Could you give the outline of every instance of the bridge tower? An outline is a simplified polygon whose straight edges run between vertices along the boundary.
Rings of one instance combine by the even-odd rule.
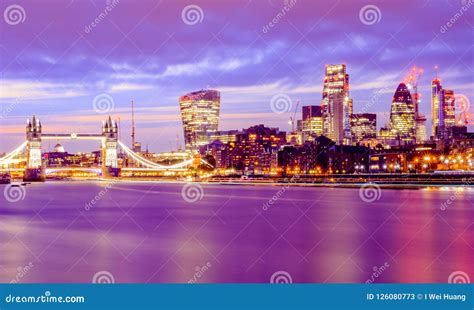
[[[104,137],[102,147],[102,170],[104,176],[118,176],[119,171],[118,166],[118,154],[117,150],[118,132],[118,127],[116,122],[112,120],[110,116],[103,124],[102,129],[102,136]]]
[[[41,148],[42,144],[41,142],[42,126],[40,120],[33,115],[32,120],[28,119],[27,122],[26,131],[27,147],[26,145],[27,157],[27,164],[24,175],[24,181],[44,181],[45,178],[44,173],[44,169],[42,163],[42,153]]]

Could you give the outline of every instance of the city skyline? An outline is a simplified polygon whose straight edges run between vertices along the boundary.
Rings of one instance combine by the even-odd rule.
[[[140,31],[135,31],[132,38],[123,35],[136,26],[128,18],[119,27],[116,22],[132,9],[128,1],[119,1],[109,15],[87,33],[84,27],[94,18],[76,17],[71,11],[84,9],[85,3],[59,4],[56,11],[39,16],[32,12],[43,12],[32,2],[19,2],[27,13],[24,23],[3,26],[1,31],[6,43],[1,50],[3,86],[1,92],[2,120],[1,151],[8,151],[24,137],[23,126],[17,126],[33,114],[38,114],[47,126],[44,131],[96,132],[97,122],[105,115],[94,112],[93,99],[102,94],[110,95],[114,104],[109,114],[121,119],[121,134],[124,141],[130,140],[130,99],[136,102],[137,139],[153,151],[176,149],[176,133],[183,141],[178,99],[182,94],[201,89],[215,89],[221,92],[221,114],[219,130],[243,129],[260,123],[289,132],[288,120],[293,110],[281,114],[273,113],[270,107],[271,98],[280,93],[288,95],[295,105],[300,100],[300,106],[320,104],[323,87],[324,64],[344,63],[351,78],[350,91],[355,113],[376,113],[379,129],[388,122],[392,94],[413,64],[425,69],[418,86],[421,97],[420,111],[427,116],[428,135],[431,127],[430,82],[436,75],[442,80],[443,86],[472,99],[472,44],[468,41],[470,8],[448,31],[442,32],[440,26],[459,10],[460,4],[454,1],[441,4],[429,2],[424,6],[406,3],[406,23],[400,20],[400,8],[383,1],[376,4],[381,13],[379,22],[368,25],[363,23],[358,13],[366,3],[317,5],[321,10],[318,23],[305,12],[305,1],[297,1],[273,27],[263,29],[284,4],[277,1],[258,3],[231,2],[228,7],[204,1],[199,4],[203,12],[203,21],[193,25],[186,24],[180,15],[187,3],[156,5],[150,2],[132,12],[144,18],[138,29],[158,36],[157,42],[147,43]],[[64,38],[65,29],[59,29],[56,21],[68,18],[76,34]],[[250,24],[232,18],[232,14],[255,17]],[[159,25],[161,18],[166,18],[166,29],[151,32],[150,26]],[[100,13],[103,3],[97,0],[95,7],[87,10],[88,14]],[[261,18],[253,16],[252,8],[262,8]],[[107,58],[102,58],[114,47],[113,40],[118,47]],[[83,145],[71,145],[74,150],[87,150]],[[373,52],[373,44],[382,45],[382,49]],[[231,35],[237,26],[241,37]],[[51,15],[61,10],[63,14],[54,19]],[[200,42],[206,46],[205,52],[197,47]],[[46,21],[53,24],[42,33],[39,29],[49,26]],[[411,42],[409,49],[400,43]],[[416,33],[410,32],[410,27],[417,27]],[[162,45],[157,55],[151,53]],[[103,37],[106,32],[111,32],[110,38]],[[430,14],[436,21],[423,17]],[[395,21],[400,24],[393,33]],[[13,50],[26,50],[18,55]],[[158,131],[162,140],[155,140]],[[33,26],[39,30],[31,32]],[[347,17],[343,22],[340,15]],[[418,20],[412,17],[418,13]]]

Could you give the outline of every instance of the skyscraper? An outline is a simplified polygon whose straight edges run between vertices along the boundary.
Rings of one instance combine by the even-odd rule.
[[[443,105],[444,100],[442,90],[441,81],[436,78],[432,80],[431,88],[432,100],[432,136],[437,137],[437,130],[439,125],[444,122],[444,113],[441,113],[442,109],[439,108]]]
[[[323,134],[323,120],[321,106],[313,105],[309,106],[302,106],[302,124],[301,129],[303,137],[303,141],[313,140],[314,138]]]
[[[448,139],[451,135],[451,131],[453,126],[455,126],[455,102],[454,91],[442,88],[441,82],[438,78],[434,78],[432,82],[432,88],[431,86],[432,94],[432,134],[435,139]]]
[[[192,92],[181,97],[179,99],[180,108],[183,126],[186,150],[197,151],[199,147],[209,143],[209,134],[217,131],[218,127],[220,107],[220,93],[215,90],[202,90],[200,91]]]
[[[376,121],[376,114],[368,113],[360,113],[358,114],[353,114],[351,119],[351,123],[352,123],[351,127],[353,138],[356,142],[360,142],[364,140],[375,139],[377,134],[376,129],[377,128]]]
[[[338,144],[351,144],[351,128],[352,100],[349,96],[349,76],[346,72],[346,64],[341,64],[339,65],[326,65],[325,70],[325,75],[323,85],[323,90],[321,106],[323,117],[323,133]]]
[[[411,144],[415,142],[415,111],[412,97],[405,83],[400,83],[395,92],[392,100],[390,118],[390,127],[391,135],[397,140],[406,144]]]

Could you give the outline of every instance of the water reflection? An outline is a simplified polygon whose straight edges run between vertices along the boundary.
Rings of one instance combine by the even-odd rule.
[[[21,278],[21,282],[91,282],[94,274],[104,270],[112,273],[117,282],[187,282],[193,279],[197,282],[268,282],[272,274],[281,270],[289,273],[294,282],[366,282],[376,272],[375,282],[446,282],[450,272],[461,270],[473,276],[474,242],[474,192],[469,188],[444,188],[419,190],[397,190],[383,189],[380,199],[369,204],[360,199],[358,189],[290,187],[266,211],[262,207],[281,188],[277,186],[204,185],[204,198],[194,203],[186,202],[181,195],[182,184],[118,182],[88,210],[84,207],[104,188],[104,183],[68,182],[28,185],[25,199],[14,203],[4,202],[0,208],[0,281],[9,282],[17,275],[18,268],[32,263],[33,267]],[[442,205],[448,200],[452,202],[443,210]]]

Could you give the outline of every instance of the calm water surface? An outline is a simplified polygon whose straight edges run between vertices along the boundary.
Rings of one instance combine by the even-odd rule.
[[[464,271],[474,280],[474,193],[472,189],[399,190],[381,189],[380,199],[368,204],[361,199],[359,189],[234,185],[204,184],[185,189],[185,193],[198,193],[199,200],[191,202],[193,195],[183,196],[183,184],[136,182],[118,182],[109,186],[104,182],[52,182],[23,186],[22,200],[10,202],[0,196],[0,282],[89,282],[98,271],[111,272],[116,282],[218,282],[267,282],[276,271],[286,271],[294,282],[364,282],[370,279],[376,282],[445,282],[453,271]],[[2,194],[7,186],[1,185]]]

